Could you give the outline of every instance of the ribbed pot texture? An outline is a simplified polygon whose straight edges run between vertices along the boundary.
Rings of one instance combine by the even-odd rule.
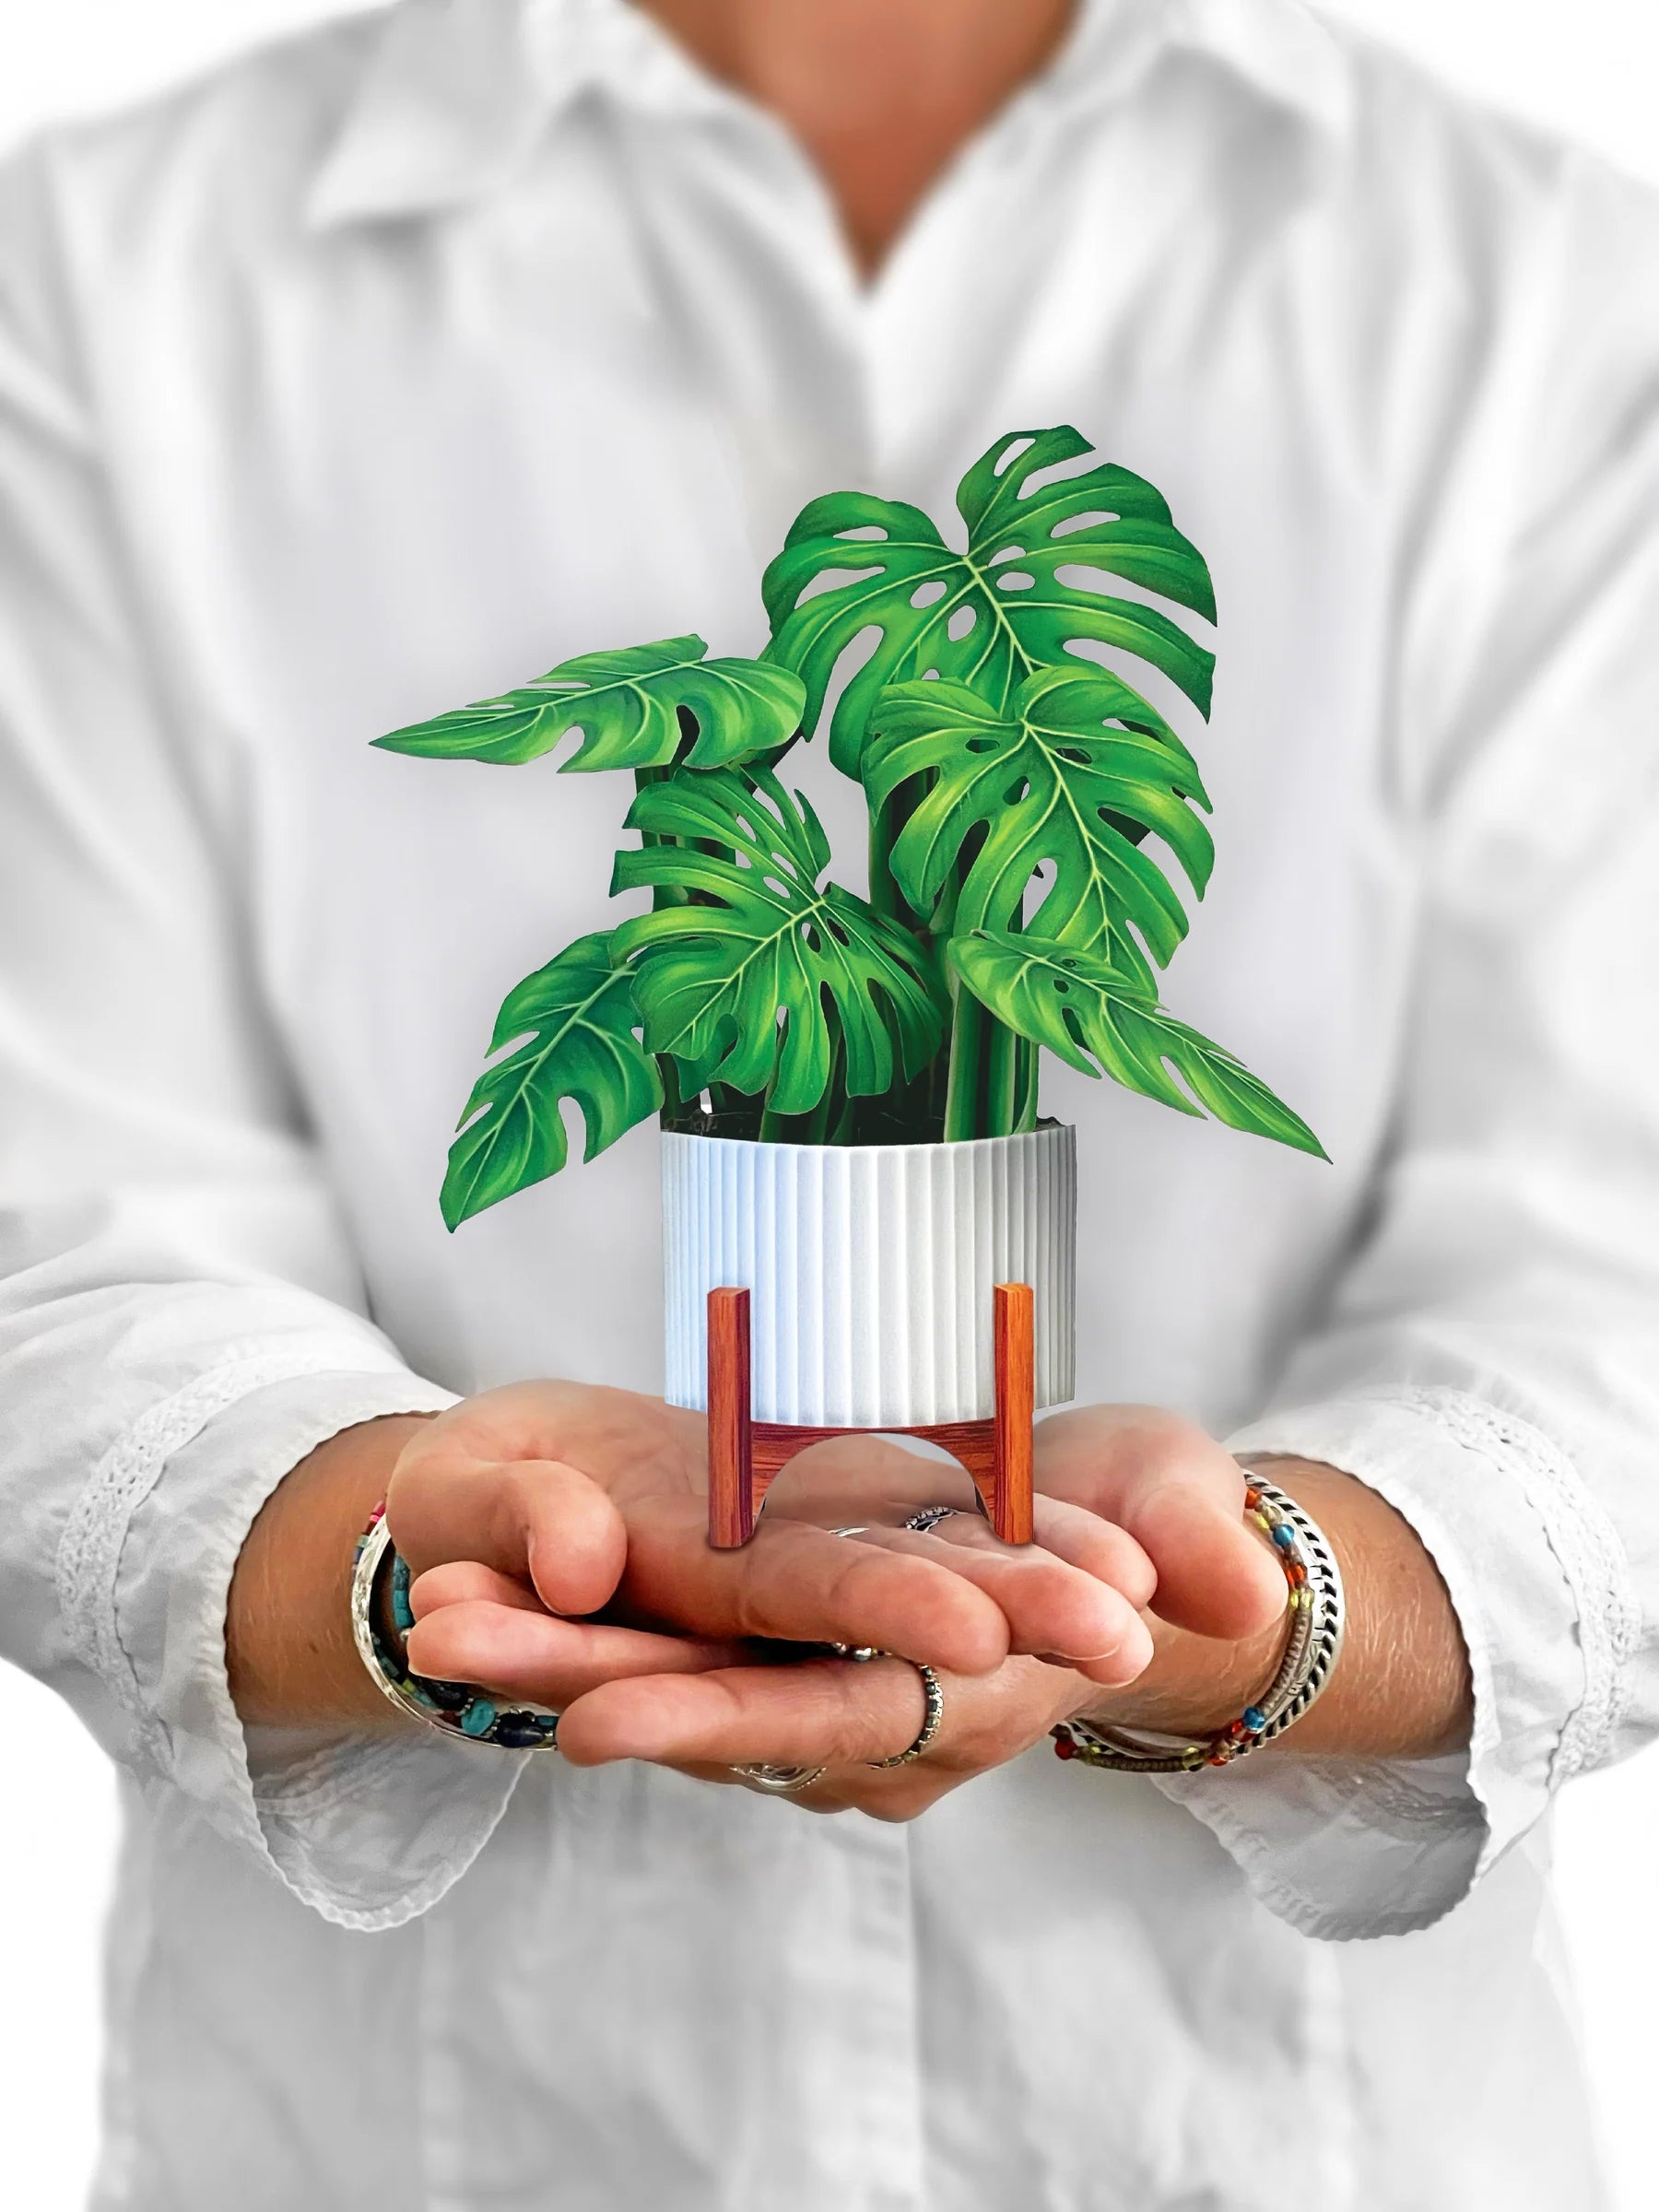
[[[700,1411],[706,1405],[706,1293],[733,1285],[750,1289],[754,1418],[817,1427],[905,1428],[987,1418],[994,1410],[993,1286],[1005,1281],[1030,1282],[1035,1293],[1035,1405],[1040,1408],[1069,1400],[1075,1389],[1076,1163],[1074,1130],[1049,1124],[1027,1135],[955,1144],[841,1147],[782,1145],[665,1133],[662,1139],[667,1398]]]

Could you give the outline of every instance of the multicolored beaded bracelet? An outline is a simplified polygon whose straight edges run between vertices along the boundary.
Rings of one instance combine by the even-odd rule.
[[[475,1685],[418,1677],[408,1666],[402,1641],[416,1623],[409,1597],[410,1569],[393,1547],[382,1502],[356,1543],[351,1594],[351,1618],[356,1646],[371,1678],[390,1702],[433,1726],[470,1741],[516,1749],[557,1748],[558,1713],[535,1705],[501,1705]],[[386,1631],[382,1603],[382,1577],[390,1560],[390,1580],[385,1595],[394,1634]]]
[[[1246,1480],[1245,1514],[1270,1544],[1287,1576],[1289,1625],[1285,1647],[1271,1684],[1259,1699],[1206,1742],[1182,1744],[1176,1738],[1147,1741],[1123,1729],[1077,1719],[1052,1729],[1057,1757],[1123,1771],[1173,1772],[1224,1766],[1281,1734],[1306,1712],[1327,1684],[1342,1644],[1347,1613],[1341,1576],[1334,1553],[1317,1524],[1288,1496],[1255,1471]]]

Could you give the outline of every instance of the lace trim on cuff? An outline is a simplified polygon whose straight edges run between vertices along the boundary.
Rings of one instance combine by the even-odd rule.
[[[132,1663],[122,1644],[116,1621],[115,1593],[121,1558],[132,1517],[154,1488],[170,1457],[195,1438],[213,1418],[245,1395],[272,1384],[318,1374],[350,1372],[397,1373],[399,1363],[370,1342],[344,1347],[336,1336],[299,1340],[226,1359],[142,1414],[106,1452],[76,1501],[61,1538],[56,1562],[56,1589],[61,1614],[73,1649],[138,1719],[147,1736],[151,1723]]]
[[[1609,1515],[1555,1443],[1528,1422],[1468,1394],[1441,1385],[1369,1394],[1430,1418],[1465,1449],[1500,1466],[1518,1483],[1536,1515],[1571,1592],[1584,1669],[1584,1697],[1563,1725],[1551,1763],[1552,1784],[1600,1765],[1630,1700],[1629,1665],[1640,1644],[1641,1613],[1621,1540]]]

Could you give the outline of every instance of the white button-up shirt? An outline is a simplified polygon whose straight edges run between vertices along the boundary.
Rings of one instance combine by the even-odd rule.
[[[627,2207],[788,2212],[1562,2211],[1600,2202],[1547,1890],[1548,1805],[1558,1786],[1654,1733],[1659,1587],[1659,214],[1594,164],[1464,107],[1282,0],[1094,0],[1058,60],[954,162],[867,289],[798,148],[618,0],[411,0],[248,61],[140,113],[43,141],[0,184],[0,1648],[61,1689],[123,1766],[128,1831],[113,1926],[108,2142],[98,2205],[143,2212]],[[370,750],[371,736],[591,649],[696,629],[726,652],[762,642],[758,573],[807,496],[863,486],[947,513],[957,476],[999,431],[1065,420],[1162,488],[1213,568],[1220,609],[1216,713],[1199,738],[1221,857],[1168,994],[1313,1123],[1331,1167],[1047,1066],[1044,1107],[1079,1128],[1079,1395],[1168,1403],[1246,1442],[1350,1469],[1411,1518],[1444,1574],[1473,1657],[1471,1753],[1394,1766],[1277,1757],[1158,1786],[1028,1755],[904,1828],[833,1818],[637,1765],[588,1772],[439,1741],[244,1740],[224,1679],[225,1590],[249,1521],[288,1467],[341,1425],[535,1372],[659,1386],[657,1138],[653,1126],[446,1236],[436,1203],[447,1138],[507,986],[602,921],[622,800],[616,779],[441,766]],[[858,799],[813,746],[788,764],[856,854]]]

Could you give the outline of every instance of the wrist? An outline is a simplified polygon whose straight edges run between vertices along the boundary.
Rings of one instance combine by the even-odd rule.
[[[383,1728],[394,1718],[361,1666],[351,1633],[349,1602],[355,1543],[374,1509],[384,1499],[393,1470],[406,1442],[432,1416],[384,1416],[347,1430],[319,1445],[287,1475],[266,1500],[244,1541],[232,1578],[225,1630],[230,1690],[241,1719],[253,1725],[298,1726],[334,1723]]]
[[[1143,1616],[1152,1636],[1155,1655],[1144,1673],[1126,1688],[1099,1692],[1078,1717],[1124,1727],[1196,1739],[1211,1735],[1258,1700],[1273,1678],[1285,1645],[1289,1622],[1284,1617],[1262,1632],[1235,1641],[1210,1638],[1175,1628],[1148,1613]]]

